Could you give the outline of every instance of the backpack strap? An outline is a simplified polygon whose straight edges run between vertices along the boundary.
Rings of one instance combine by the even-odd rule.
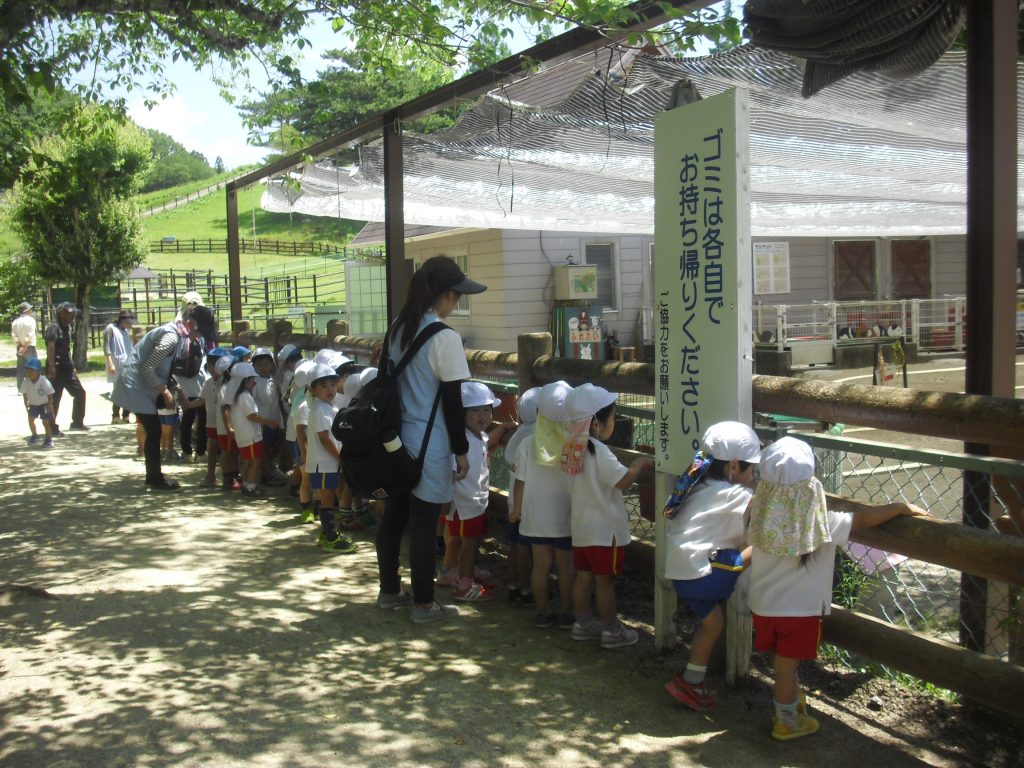
[[[397,377],[399,375],[428,340],[441,331],[450,327],[440,321],[435,321],[423,328],[416,336],[410,346],[401,359],[393,369],[392,374]],[[386,345],[383,354],[387,356],[387,349]],[[387,338],[384,343],[387,344]]]

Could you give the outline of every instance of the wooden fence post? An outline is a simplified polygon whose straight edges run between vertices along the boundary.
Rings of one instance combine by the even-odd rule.
[[[538,383],[533,373],[533,365],[535,360],[542,356],[551,356],[553,347],[551,334],[547,332],[520,334],[518,338],[518,383],[520,395],[527,390],[537,385]]]

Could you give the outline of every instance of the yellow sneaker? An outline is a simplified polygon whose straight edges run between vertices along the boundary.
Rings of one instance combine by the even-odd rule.
[[[810,735],[816,733],[819,728],[819,724],[817,720],[810,716],[798,714],[796,725],[792,726],[788,725],[778,718],[773,718],[773,728],[771,734],[772,738],[778,741],[787,741]]]

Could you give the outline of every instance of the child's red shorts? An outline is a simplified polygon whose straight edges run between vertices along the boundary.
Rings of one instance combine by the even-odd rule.
[[[239,455],[242,460],[250,460],[263,458],[263,445],[262,441],[257,441],[247,446],[239,446]]]
[[[457,509],[454,513],[454,519],[446,521],[448,532],[452,537],[482,538],[486,532],[486,513],[466,520],[460,519]]]
[[[589,571],[596,575],[621,575],[623,571],[625,548],[620,546],[597,546],[579,547],[573,546],[574,568],[579,571]]]
[[[215,441],[219,444],[219,438],[218,433],[216,427],[207,427],[206,432],[208,441]]]
[[[769,617],[753,614],[753,625],[755,633],[754,648],[760,652],[773,652],[784,657],[794,659],[815,659],[822,632],[823,621],[820,616],[780,617]]]
[[[237,447],[233,436],[229,435],[224,435],[218,434],[218,441],[222,452],[227,452],[235,450]]]

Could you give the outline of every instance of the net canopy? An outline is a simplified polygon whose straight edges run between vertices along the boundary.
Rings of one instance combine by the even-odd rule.
[[[611,46],[558,64],[483,96],[451,129],[429,135],[403,134],[405,222],[410,225],[654,234],[654,116],[662,110],[739,87],[750,93],[751,232],[756,236],[901,236],[954,234],[966,232],[966,62],[964,53],[950,52],[926,70],[903,79],[876,72],[856,72],[809,98],[801,97],[804,61],[785,54],[746,46],[718,55],[678,60]],[[384,221],[383,146],[380,140],[361,147],[359,167],[340,168],[326,160],[304,167],[296,184],[280,179],[271,182],[263,196],[264,209],[372,221]],[[1017,169],[1019,200],[1021,179],[1021,120],[1018,114]],[[1022,103],[1022,65],[1018,62],[1018,112]],[[1018,232],[1024,220],[1018,205]]]

